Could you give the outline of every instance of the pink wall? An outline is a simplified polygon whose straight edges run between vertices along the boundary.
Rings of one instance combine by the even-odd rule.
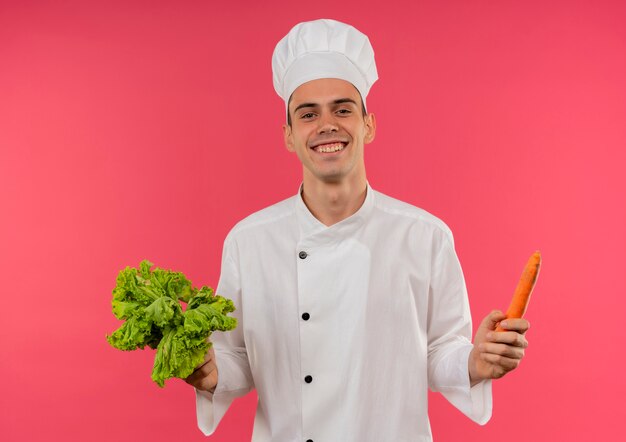
[[[129,441],[205,440],[195,425],[193,392],[184,382],[172,381],[162,391],[149,379],[153,352],[122,353],[108,346],[103,336],[120,325],[110,312],[111,291],[118,270],[147,257],[161,266],[182,270],[197,284],[217,285],[222,242],[231,225],[249,213],[295,193],[301,172],[296,158],[283,148],[280,129],[284,107],[272,89],[270,59],[274,44],[298,21],[326,17],[350,22],[370,36],[377,54],[380,78],[367,101],[378,120],[378,139],[367,148],[368,177],[374,188],[424,208],[445,220],[455,233],[457,249],[466,274],[475,323],[493,308],[505,308],[528,254],[539,248],[545,263],[529,312],[531,346],[519,370],[494,384],[494,418],[483,428],[470,422],[437,395],[432,395],[430,413],[436,441],[619,440],[626,414],[622,399],[626,393],[623,318],[624,300],[626,97],[626,7],[623,1],[444,1],[368,2],[356,1],[278,2],[90,2],[75,1],[0,2],[0,252],[3,310],[0,338],[0,440]],[[255,397],[248,396],[231,409],[213,441],[249,441]]]

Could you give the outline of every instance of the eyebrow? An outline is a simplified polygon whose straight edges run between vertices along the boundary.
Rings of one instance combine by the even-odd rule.
[[[350,98],[342,98],[335,100],[331,103],[335,105],[346,103],[351,103],[357,106],[357,105],[356,101]],[[296,113],[299,109],[311,107],[316,107],[320,105],[317,103],[302,103],[295,108],[293,112]]]

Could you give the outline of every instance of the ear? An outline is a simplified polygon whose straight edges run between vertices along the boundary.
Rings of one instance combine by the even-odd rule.
[[[294,146],[291,127],[287,124],[286,124],[282,126],[283,132],[284,141],[286,149],[290,152],[294,152],[295,151]]]
[[[365,118],[365,135],[364,140],[365,144],[369,144],[374,140],[376,131],[376,121],[374,113],[368,113]]]

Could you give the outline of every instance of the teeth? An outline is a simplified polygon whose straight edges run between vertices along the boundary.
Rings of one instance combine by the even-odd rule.
[[[328,153],[332,152],[336,152],[342,150],[345,146],[341,143],[332,143],[334,144],[329,144],[321,145],[314,148],[318,152]]]

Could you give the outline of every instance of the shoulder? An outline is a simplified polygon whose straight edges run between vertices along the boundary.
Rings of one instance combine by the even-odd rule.
[[[240,221],[231,229],[226,238],[225,242],[230,242],[242,236],[255,235],[261,233],[265,233],[269,230],[284,228],[285,224],[289,224],[295,214],[296,196],[293,196],[253,213]]]
[[[374,190],[375,201],[374,205],[378,215],[388,218],[390,222],[397,224],[429,230],[436,234],[438,234],[453,242],[453,238],[452,231],[444,221],[427,211],[421,208],[389,196]]]

